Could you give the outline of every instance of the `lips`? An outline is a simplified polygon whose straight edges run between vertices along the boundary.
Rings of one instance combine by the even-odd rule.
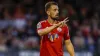
[[[59,16],[59,14],[55,15],[58,16]]]
[[[57,14],[56,16],[58,17],[60,15]]]

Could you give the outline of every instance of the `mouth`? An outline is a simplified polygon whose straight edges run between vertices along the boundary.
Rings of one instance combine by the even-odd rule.
[[[59,15],[56,15],[56,17],[59,17]]]
[[[59,14],[55,15],[58,16],[59,16]]]

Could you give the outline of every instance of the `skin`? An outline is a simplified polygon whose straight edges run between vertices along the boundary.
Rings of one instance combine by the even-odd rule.
[[[42,36],[49,33],[50,32],[54,29],[62,26],[67,25],[64,23],[68,22],[68,17],[62,21],[61,20],[58,24],[57,21],[58,17],[59,19],[59,9],[57,5],[51,5],[51,6],[46,12],[48,16],[48,19],[47,19],[49,23],[53,25],[54,26],[50,26],[50,27],[38,30],[38,34],[41,36]],[[67,50],[70,55],[71,56],[75,56],[74,51],[74,49],[70,39],[66,40],[65,41],[65,45]]]
[[[47,11],[48,16],[52,18],[50,19],[57,18],[59,17],[59,10],[58,6],[54,5],[52,5]]]

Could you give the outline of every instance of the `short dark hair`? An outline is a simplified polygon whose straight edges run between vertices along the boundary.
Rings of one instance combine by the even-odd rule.
[[[45,11],[47,11],[51,6],[52,5],[57,5],[58,7],[58,4],[56,2],[52,1],[51,2],[47,2],[45,5]]]

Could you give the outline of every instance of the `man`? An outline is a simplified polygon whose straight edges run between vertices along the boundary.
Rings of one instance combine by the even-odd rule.
[[[74,56],[74,49],[72,43],[71,44],[69,33],[68,27],[65,23],[69,20],[66,20],[69,18],[67,18],[64,20],[60,22],[58,21],[59,17],[59,11],[58,4],[54,2],[48,2],[47,4],[46,2],[45,9],[45,10],[48,16],[48,19],[43,21],[40,21],[37,25],[37,31],[38,33],[41,37],[41,41],[40,52],[40,56],[63,56],[63,47],[62,42],[63,44],[63,39],[64,39],[67,51],[69,52],[70,56]]]

